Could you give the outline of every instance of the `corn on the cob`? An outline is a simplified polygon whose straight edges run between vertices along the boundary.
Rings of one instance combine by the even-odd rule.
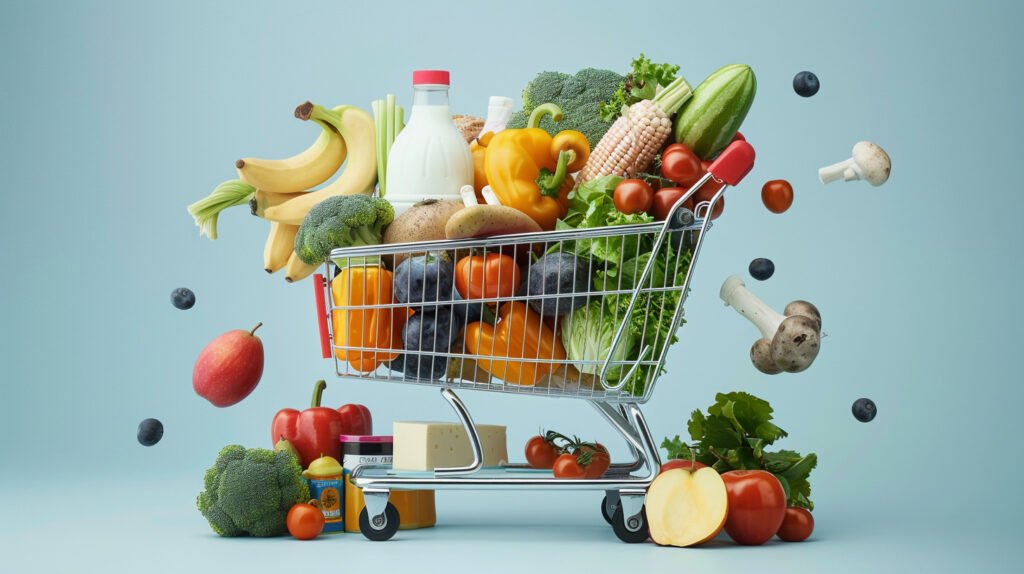
[[[684,78],[680,77],[673,81],[652,99],[638,102],[632,105],[626,114],[619,117],[597,145],[577,179],[580,183],[605,175],[631,176],[648,169],[656,155],[672,132],[671,116],[691,97],[691,88]]]

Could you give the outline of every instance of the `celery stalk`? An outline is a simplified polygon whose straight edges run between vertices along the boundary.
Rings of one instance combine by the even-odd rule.
[[[384,100],[375,100],[371,104],[375,123],[376,143],[376,147],[375,151],[378,177],[378,183],[379,195],[383,198],[385,191],[386,155],[386,148],[384,140],[387,119],[385,115],[384,104]]]

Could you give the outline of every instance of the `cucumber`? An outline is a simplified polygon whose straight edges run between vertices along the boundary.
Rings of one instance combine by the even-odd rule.
[[[756,91],[756,78],[749,65],[734,64],[721,67],[704,80],[693,92],[692,96],[675,117],[674,136],[676,142],[685,144],[702,159],[709,160],[726,147],[739,129],[753,102]]]

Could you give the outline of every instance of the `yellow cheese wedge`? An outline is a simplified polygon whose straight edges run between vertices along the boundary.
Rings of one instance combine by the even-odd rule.
[[[414,421],[402,421],[393,423],[393,468],[397,470],[428,471],[443,467],[465,466],[472,463],[472,453],[466,432],[461,423],[426,422]],[[476,424],[483,448],[484,466],[498,466],[508,461],[506,438],[506,427],[501,425]]]

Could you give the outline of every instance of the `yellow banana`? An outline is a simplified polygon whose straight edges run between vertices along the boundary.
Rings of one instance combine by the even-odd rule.
[[[245,158],[237,161],[236,166],[239,178],[259,189],[270,192],[282,193],[301,191],[318,185],[329,179],[341,166],[346,156],[346,147],[344,139],[330,124],[322,121],[316,121],[323,128],[318,138],[309,148],[290,158],[273,160],[254,158]]]
[[[290,283],[299,281],[311,275],[318,267],[318,265],[311,265],[304,262],[292,251],[288,258],[285,270],[285,280]]]
[[[375,125],[370,114],[354,106],[342,106],[331,111],[307,101],[296,109],[296,116],[304,120],[320,120],[333,126],[345,140],[348,153],[347,163],[344,169],[336,179],[320,189],[312,191],[273,207],[263,207],[258,204],[253,211],[268,220],[300,226],[308,210],[328,197],[338,195],[371,194],[377,177],[376,166]]]
[[[256,190],[250,198],[249,203],[252,214],[263,218],[263,211],[268,207],[275,207],[280,205],[287,201],[306,194],[307,192],[303,191],[284,193],[278,193],[261,190]]]
[[[295,237],[298,231],[298,226],[274,222],[270,222],[270,230],[264,252],[264,267],[267,273],[274,273],[285,267],[290,256],[294,251]]]

